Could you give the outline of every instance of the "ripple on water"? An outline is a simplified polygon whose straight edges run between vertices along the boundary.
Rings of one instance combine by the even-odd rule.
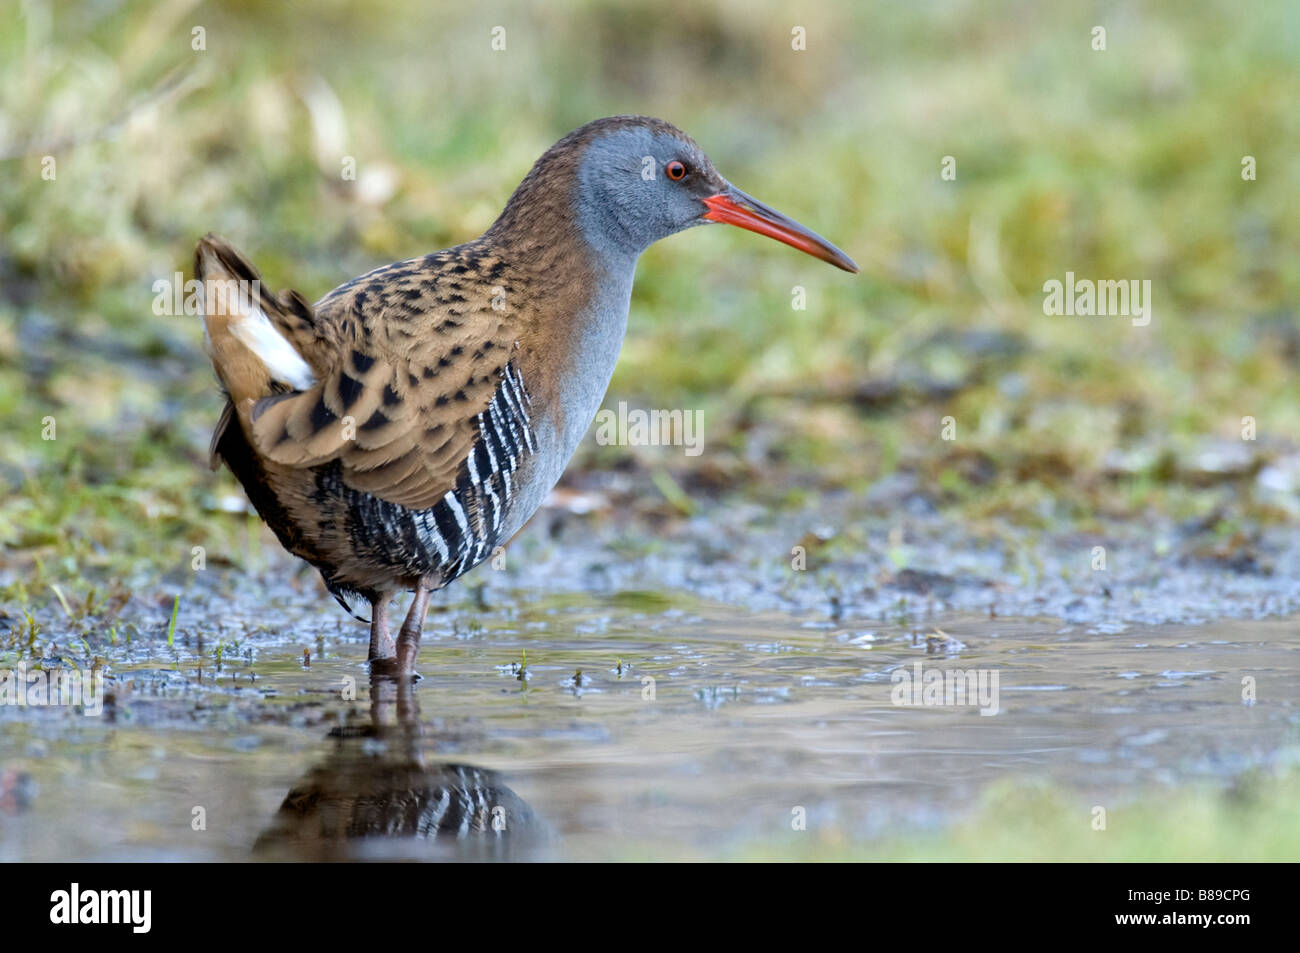
[[[524,598],[488,611],[455,606],[431,618],[419,665],[424,677],[407,700],[372,700],[364,663],[365,631],[359,626],[240,634],[247,652],[212,663],[212,636],[198,653],[201,619],[170,649],[162,639],[102,649],[112,701],[97,718],[0,706],[0,776],[18,778],[0,827],[0,854],[21,859],[108,858],[247,859],[254,844],[274,841],[277,850],[356,853],[440,858],[519,856],[608,857],[625,842],[654,842],[667,854],[697,855],[779,836],[798,804],[852,836],[955,818],[992,782],[1049,780],[1081,798],[1208,776],[1222,778],[1281,757],[1295,731],[1296,708],[1279,700],[1252,707],[1242,699],[1241,677],[1253,675],[1274,698],[1300,676],[1294,620],[1228,621],[1207,627],[1063,629],[1059,620],[950,615],[916,626],[854,616],[808,627],[808,618],[695,603],[664,607],[639,599],[548,605]],[[971,699],[911,692],[917,672],[944,680],[997,675],[997,713],[983,716]],[[297,798],[314,790],[370,835],[355,844]],[[379,834],[386,812],[414,804],[409,824],[391,819],[389,840]],[[187,819],[200,803],[210,819],[205,838],[195,837]],[[505,830],[492,830],[494,806],[508,806]],[[459,638],[472,620],[481,627],[469,642]],[[524,652],[530,678],[518,678]]]

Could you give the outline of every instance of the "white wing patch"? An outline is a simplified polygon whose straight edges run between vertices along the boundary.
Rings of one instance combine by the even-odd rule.
[[[234,336],[259,358],[273,379],[287,383],[296,390],[304,390],[315,384],[315,377],[310,367],[289,341],[276,330],[262,310],[252,306],[247,314],[231,322],[230,329]]]

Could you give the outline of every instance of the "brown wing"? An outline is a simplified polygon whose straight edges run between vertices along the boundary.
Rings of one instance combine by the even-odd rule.
[[[493,308],[492,288],[480,262],[464,261],[454,251],[398,264],[368,274],[330,294],[317,305],[315,323],[330,325],[336,344],[329,368],[310,389],[261,399],[246,407],[257,451],[278,464],[305,467],[340,460],[346,485],[392,503],[420,510],[434,505],[456,485],[460,471],[481,431],[477,417],[490,406],[516,344],[506,313]]]

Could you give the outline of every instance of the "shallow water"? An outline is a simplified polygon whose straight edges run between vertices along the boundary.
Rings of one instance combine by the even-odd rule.
[[[424,858],[705,858],[790,842],[794,819],[840,843],[937,827],[961,817],[988,783],[1052,781],[1081,805],[1116,803],[1155,789],[1206,779],[1219,782],[1282,757],[1300,725],[1300,651],[1295,618],[1156,627],[1106,634],[1054,621],[951,615],[910,626],[836,622],[623,592],[600,600],[572,598],[515,610],[445,610],[430,617],[419,665],[424,677],[410,694],[367,682],[364,627],[297,619],[231,641],[219,672],[211,669],[211,645],[153,642],[113,650],[104,713],[94,718],[66,709],[0,708],[0,856],[7,860],[174,860],[396,856]],[[895,672],[915,673],[918,660],[923,671],[961,669],[998,675],[997,713],[985,716],[972,704],[894,705]],[[1253,678],[1257,705],[1242,697],[1244,678]]]

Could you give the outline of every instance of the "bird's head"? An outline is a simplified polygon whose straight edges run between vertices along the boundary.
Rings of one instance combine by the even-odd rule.
[[[847,271],[858,272],[857,266],[846,254],[814,232],[734,187],[716,170],[711,160],[689,136],[665,121],[638,115],[596,120],[568,135],[542,157],[519,191],[524,193],[534,177],[545,179],[564,171],[573,178],[573,201],[582,238],[598,253],[636,257],[654,242],[688,228],[711,223],[732,224],[775,239]]]
[[[855,272],[859,269],[847,255],[815,233],[731,185],[715,168],[708,156],[689,136],[665,121],[644,117],[618,117],[597,122],[579,164],[577,195],[580,220],[589,242],[611,242],[639,253],[655,241],[694,226],[712,223],[732,224],[773,238],[848,271]]]

